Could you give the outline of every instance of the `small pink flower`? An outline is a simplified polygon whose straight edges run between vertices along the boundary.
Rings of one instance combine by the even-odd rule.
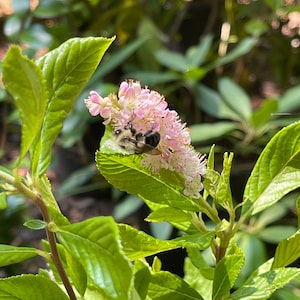
[[[99,114],[105,119],[104,124],[112,126],[113,130],[122,129],[130,122],[133,128],[138,132],[145,133],[150,130],[158,131],[160,135],[160,142],[156,148],[160,154],[154,155],[150,153],[146,153],[141,161],[142,166],[150,169],[153,174],[157,173],[162,169],[179,172],[184,176],[184,186],[183,193],[194,198],[200,198],[200,192],[203,188],[201,181],[201,175],[205,174],[206,166],[206,161],[203,155],[202,156],[191,147],[189,129],[181,121],[176,111],[168,109],[168,105],[163,96],[156,91],[152,91],[147,88],[141,88],[140,82],[129,80],[121,83],[118,93],[118,97],[112,94],[107,97],[103,98],[94,91],[91,92],[89,98],[85,100],[86,105],[90,112],[94,116]]]

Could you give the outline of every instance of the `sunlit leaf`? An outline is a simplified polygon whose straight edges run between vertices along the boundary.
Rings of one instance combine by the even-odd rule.
[[[0,267],[1,267],[21,262],[27,259],[34,257],[38,255],[38,250],[34,248],[24,247],[19,247],[8,245],[0,244]]]
[[[294,261],[300,257],[300,233],[298,230],[294,235],[286,239],[281,241],[276,249],[275,255],[274,257],[273,268],[284,267],[289,265],[294,262]]]
[[[77,97],[95,70],[105,52],[114,39],[98,38],[74,38],[67,41],[57,48],[48,53],[39,59],[37,63],[42,70],[43,77],[46,81],[49,97],[48,104],[41,132],[40,142],[37,148],[35,156],[35,164],[38,164],[38,174],[41,176],[46,170],[49,165],[52,146],[63,125],[63,121],[72,107]]]
[[[244,256],[241,250],[237,247],[235,247],[235,254],[228,254],[223,258],[218,263],[216,267],[214,280],[213,283],[213,299],[219,299],[223,296],[227,294],[233,286],[238,275],[241,269],[244,262]]]
[[[3,67],[3,81],[5,86],[9,93],[13,96],[15,104],[20,113],[22,124],[22,136],[20,157],[22,158],[27,152],[35,140],[40,134],[46,108],[48,95],[46,90],[45,83],[42,77],[41,70],[30,60],[21,54],[21,50],[16,46],[12,46],[9,50],[4,60]]]
[[[247,201],[243,207],[242,214],[248,213],[255,214],[265,209],[280,200],[284,195],[300,186],[300,122],[297,122],[283,129],[274,136],[262,152],[252,172],[245,187],[244,198]]]
[[[199,211],[199,201],[194,201],[193,198],[185,196],[183,193],[184,185],[183,180],[179,173],[163,169],[157,174],[152,174],[150,170],[141,166],[142,155],[135,155],[121,154],[122,152],[121,148],[112,141],[112,134],[109,128],[107,127],[104,136],[101,141],[100,151],[96,152],[96,163],[101,173],[109,183],[121,190],[127,191],[125,192],[138,195],[143,199],[176,208],[192,211]]]
[[[0,299],[11,299],[34,300],[41,300],[39,299],[48,300],[58,299],[61,300],[68,300],[69,298],[65,292],[52,280],[44,276],[28,274],[23,275],[0,279]]]
[[[152,299],[157,299],[166,300],[170,299],[175,300],[183,300],[183,299],[187,300],[191,299],[195,300],[195,299],[199,300],[203,299],[199,293],[188,285],[185,281],[178,276],[168,272],[164,271],[154,273],[151,277],[151,281],[149,285],[148,296]]]
[[[243,286],[233,293],[225,299],[232,300],[248,299],[251,300],[262,300],[267,299],[278,289],[283,287],[300,274],[300,270],[297,268],[280,268],[276,269],[270,270],[264,273],[256,273],[247,280]]]
[[[120,300],[127,299],[132,285],[132,267],[128,259],[121,250],[117,225],[111,217],[96,217],[74,224],[60,227],[57,233],[58,238],[70,254],[79,261],[85,270],[90,281],[110,299],[116,299]]]

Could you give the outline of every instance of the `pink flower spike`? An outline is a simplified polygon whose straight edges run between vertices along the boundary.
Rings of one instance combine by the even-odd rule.
[[[96,116],[96,115],[100,114],[101,104],[101,100],[103,100],[101,96],[96,92],[95,91],[91,91],[89,96],[88,99],[85,99],[85,103],[87,108],[88,108],[90,113],[92,116]]]

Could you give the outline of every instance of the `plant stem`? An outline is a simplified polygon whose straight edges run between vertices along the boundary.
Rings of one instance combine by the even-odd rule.
[[[71,300],[75,300],[77,299],[65,270],[62,263],[57,247],[55,234],[46,227],[46,232],[50,248],[51,253],[51,257],[53,261],[64,285],[69,296]],[[51,221],[51,219],[47,208],[41,197],[38,195],[35,200],[35,202],[38,206],[40,209],[43,216],[44,221],[45,221],[49,224]]]

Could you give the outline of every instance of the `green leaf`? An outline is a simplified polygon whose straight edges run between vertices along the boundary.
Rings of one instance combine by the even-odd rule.
[[[20,158],[23,158],[35,140],[39,136],[43,122],[45,112],[47,103],[47,94],[45,84],[42,77],[41,70],[30,60],[21,54],[20,48],[16,46],[12,46],[9,50],[4,60],[3,67],[3,81],[5,86],[9,93],[13,96],[15,104],[20,113],[22,124],[22,137]]]
[[[251,117],[251,120],[254,127],[257,128],[261,126],[261,125],[265,125],[265,123],[271,119],[272,113],[274,113],[278,111],[278,101],[277,99],[273,99],[269,98],[271,99],[266,99],[259,108],[255,111],[253,113]]]
[[[270,141],[261,154],[246,184],[244,195],[246,202],[242,210],[242,214],[248,213],[253,215],[263,210],[277,202],[286,194],[300,186],[300,122],[297,122],[279,131]]]
[[[205,60],[208,53],[211,48],[213,39],[213,37],[211,34],[207,34],[201,41],[197,46],[193,46],[188,49],[186,53],[186,60],[188,65],[191,66],[201,66]]]
[[[142,300],[146,299],[148,288],[151,278],[151,274],[149,266],[145,260],[137,260],[134,265],[134,286],[139,295],[141,300]]]
[[[267,32],[269,29],[268,23],[267,22],[260,19],[251,19],[245,23],[245,31],[249,34],[254,35],[252,36],[258,37],[263,34]]]
[[[294,235],[286,239],[281,241],[276,249],[274,260],[272,268],[284,267],[289,265],[294,262],[294,261],[300,257],[300,231],[297,231]]]
[[[251,103],[251,99],[250,98],[242,88],[235,83],[235,82],[228,78],[221,78],[218,83],[218,88],[221,94],[221,95],[230,108],[237,113],[242,121],[249,120],[250,117],[252,113]]]
[[[300,275],[300,270],[297,268],[280,268],[272,270],[263,273],[259,273],[255,272],[245,283],[245,284],[227,298],[227,300],[238,300],[242,299],[253,300],[268,299],[276,290],[281,288],[288,284],[291,280]]]
[[[243,265],[245,259],[243,253],[239,248],[235,246],[234,249],[234,254],[226,254],[226,256],[219,261],[216,267],[215,271],[215,275],[213,283],[213,299],[221,299],[224,295],[228,294],[228,293],[233,286],[238,275]]]
[[[191,131],[190,135],[192,143],[201,143],[208,142],[213,140],[215,142],[216,139],[219,139],[224,138],[224,135],[229,134],[234,130],[238,129],[238,123],[232,122],[218,122],[214,123],[205,123],[192,125],[189,127]]]
[[[283,225],[279,225],[275,226],[270,226],[265,228],[261,231],[260,231],[258,235],[260,239],[268,243],[278,244],[281,240],[285,239],[291,236],[295,233],[297,229],[293,226]]]
[[[195,300],[199,300],[203,299],[199,293],[188,285],[185,281],[178,276],[168,272],[164,271],[160,271],[152,274],[151,281],[149,285],[148,295],[151,299],[168,300],[172,299],[173,300],[183,300],[183,299],[187,300],[191,299]]]
[[[72,256],[68,251],[64,251],[65,257],[66,259],[66,263],[68,267],[67,271],[72,280],[72,283],[82,297],[85,293],[87,286],[87,275],[83,267],[80,262],[80,261],[73,257]]]
[[[190,222],[192,218],[192,217],[191,213],[178,209],[171,207],[163,207],[149,214],[147,218],[146,217],[146,221],[155,222],[161,222],[166,221],[171,223],[172,221],[179,222]]]
[[[179,244],[172,241],[165,241],[157,239],[151,236],[128,225],[124,224],[118,224],[123,250],[129,258],[131,260],[136,260],[142,258],[162,252],[180,247]]]
[[[179,75],[169,71],[165,72],[145,71],[134,71],[126,74],[127,79],[128,78],[138,78],[138,80],[142,83],[140,84],[150,85],[148,86],[153,85],[167,83],[178,80],[181,78]]]
[[[19,247],[8,245],[0,244],[0,267],[1,267],[21,262],[27,259],[34,257],[38,255],[38,250],[34,248],[24,247]]]
[[[71,109],[75,100],[97,67],[103,55],[114,39],[98,38],[74,38],[67,41],[57,48],[40,58],[37,63],[42,70],[42,74],[47,83],[47,88],[49,93],[49,97],[47,109],[42,128],[41,135],[35,156],[38,171],[39,177],[43,174],[49,166],[52,146],[63,125],[64,120]]]
[[[38,275],[26,274],[27,275],[16,276],[3,279],[0,279],[0,299],[11,299],[34,300],[41,300],[39,299],[48,300],[58,299],[61,300],[67,300],[69,299],[65,292],[52,280],[46,277]]]
[[[238,247],[243,251],[245,257],[245,261],[237,279],[235,283],[235,287],[240,287],[259,266],[264,263],[267,259],[267,252],[265,244],[255,235],[245,232],[239,232],[235,235]]]
[[[194,248],[200,250],[208,248],[215,234],[214,232],[200,233],[185,235],[181,237],[176,238],[172,240],[163,240],[157,239],[151,236],[128,225],[124,224],[119,224],[119,228],[123,249],[128,257],[132,260],[135,260],[159,253],[165,251],[170,250],[181,247],[182,248]]]
[[[7,208],[7,197],[5,192],[1,192],[0,195],[0,210],[3,210]]]
[[[194,265],[189,257],[187,257],[184,262],[184,280],[193,288],[205,299],[212,299],[212,292],[213,282],[211,279],[207,279],[202,273],[202,269],[198,268]]]
[[[217,204],[219,204],[225,208],[225,209],[229,210],[233,209],[232,197],[230,183],[230,175],[233,157],[233,153],[230,153],[228,157],[228,152],[224,153],[223,162],[223,169],[218,181],[217,191],[216,192],[214,200]]]
[[[300,229],[300,196],[299,196],[296,201],[296,207],[298,219],[298,229]]]
[[[113,211],[113,216],[116,221],[120,221],[123,220],[129,216],[134,213],[144,205],[144,202],[138,197],[134,195],[128,195],[122,201],[116,205]]]
[[[214,117],[219,118],[225,119],[240,120],[240,116],[230,107],[229,107],[227,103],[223,101],[219,94],[215,91],[201,84],[200,84],[196,86],[195,94],[196,92],[196,100],[201,110]]]
[[[52,18],[56,18],[59,16],[65,15],[69,13],[69,9],[65,2],[60,0],[54,0],[50,1],[44,0],[40,0],[38,5],[33,12],[34,16],[38,18],[45,18],[49,19]]]
[[[47,224],[48,223],[42,220],[34,219],[29,219],[31,220],[27,220],[23,225],[28,228],[34,230],[40,230],[46,228]]]
[[[143,199],[181,209],[192,211],[199,211],[198,200],[197,202],[183,194],[183,181],[179,174],[171,171],[162,169],[158,174],[152,174],[150,170],[143,168],[141,164],[142,155],[126,155],[115,153],[120,151],[119,147],[112,141],[110,129],[106,128],[105,134],[101,142],[101,150],[96,153],[96,162],[99,170],[109,183],[121,190],[123,190],[131,194],[137,194]]]
[[[51,185],[46,175],[43,176],[39,178],[36,178],[35,186],[38,187],[38,190],[42,197],[43,201],[46,206],[49,213],[52,221],[58,226],[62,225],[66,225],[70,223],[69,221],[61,212],[57,202],[53,195]]]
[[[255,45],[257,43],[257,39],[253,37],[247,37],[239,41],[239,42],[235,48],[229,52],[226,56],[222,57],[221,57],[208,66],[209,69],[214,69],[218,67],[228,63],[234,61],[241,56],[246,54],[251,51],[251,50]]]
[[[87,274],[89,280],[95,285],[106,295],[108,299],[117,299],[122,300],[128,298],[133,280],[132,267],[128,258],[124,256],[120,246],[118,227],[111,217],[96,217],[74,224],[60,227],[57,233],[58,239],[62,243],[69,253],[81,263]]]
[[[295,110],[295,109],[299,109],[300,105],[299,99],[300,89],[300,85],[297,85],[287,90],[280,98],[278,105],[279,105],[278,110],[278,112],[291,112]]]
[[[148,40],[149,40],[150,36],[142,36],[141,38],[135,39],[131,42],[123,46],[117,51],[110,55],[109,59],[105,60],[101,63],[101,65],[95,72],[92,77],[90,81],[88,82],[87,87],[91,87],[95,86],[100,79],[101,78],[113,70],[120,65],[132,54],[138,49]],[[140,78],[138,77],[127,77],[130,78]]]
[[[156,52],[155,55],[157,59],[162,65],[174,70],[184,73],[187,70],[188,66],[186,59],[183,55],[178,52],[172,51],[165,49],[161,49]]]

